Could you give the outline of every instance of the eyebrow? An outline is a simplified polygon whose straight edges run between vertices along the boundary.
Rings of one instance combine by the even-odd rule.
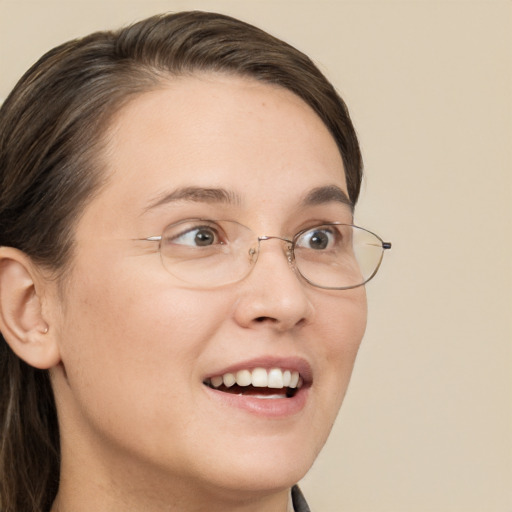
[[[240,195],[233,191],[222,188],[208,188],[191,186],[179,188],[169,193],[165,193],[155,198],[145,209],[145,212],[162,205],[180,201],[200,202],[216,204],[241,205],[242,201]],[[348,206],[352,212],[355,207],[347,195],[342,189],[335,185],[329,185],[312,189],[299,203],[302,208],[310,206],[314,206],[334,202],[340,203]]]
[[[163,194],[154,199],[144,211],[147,211],[162,205],[174,202],[182,201],[229,204],[240,205],[242,201],[240,196],[236,193],[222,188],[209,188],[191,186],[179,188],[169,193]]]
[[[354,205],[346,193],[342,189],[335,185],[329,185],[327,186],[317,187],[309,192],[304,198],[301,203],[302,208],[303,207],[319,205],[331,202],[337,202],[348,206],[353,213]]]

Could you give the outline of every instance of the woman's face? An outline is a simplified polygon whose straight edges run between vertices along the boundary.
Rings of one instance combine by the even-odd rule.
[[[61,305],[53,310],[50,328],[59,343],[62,364],[52,371],[62,435],[63,469],[81,464],[88,476],[114,485],[132,478],[141,486],[173,481],[191,489],[266,490],[289,487],[306,473],[324,443],[343,399],[365,326],[366,304],[364,287],[343,291],[328,291],[308,285],[296,275],[287,260],[285,245],[277,239],[263,241],[258,261],[248,276],[233,284],[206,289],[190,286],[170,274],[162,265],[158,242],[139,239],[160,235],[167,225],[189,218],[234,220],[250,228],[258,235],[272,235],[289,238],[305,227],[328,221],[352,222],[351,211],[340,193],[332,193],[334,186],[347,193],[342,161],[335,142],[319,118],[301,99],[284,89],[246,79],[212,74],[171,80],[164,88],[138,96],[120,111],[112,123],[103,160],[109,180],[84,211],[76,230],[76,249]],[[214,389],[206,384],[225,374],[257,368],[300,372],[303,387],[290,398],[282,389],[252,388]]]

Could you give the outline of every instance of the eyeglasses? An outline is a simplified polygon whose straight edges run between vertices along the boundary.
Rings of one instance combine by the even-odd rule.
[[[361,227],[335,222],[318,225],[300,231],[290,239],[274,236],[258,236],[249,228],[235,221],[196,219],[188,219],[167,226],[162,235],[142,239],[149,241],[158,241],[163,265],[169,273],[186,283],[199,287],[209,288],[238,282],[247,276],[257,261],[262,241],[278,240],[284,243],[286,256],[291,267],[300,277],[313,286],[331,290],[343,290],[362,286],[375,276],[381,263],[384,251],[391,248],[391,243],[385,242],[377,235]]]

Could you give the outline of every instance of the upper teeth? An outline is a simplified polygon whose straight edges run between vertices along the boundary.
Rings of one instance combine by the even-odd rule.
[[[301,387],[302,381],[298,371],[283,370],[279,368],[273,368],[268,370],[260,367],[252,370],[244,369],[232,373],[228,373],[210,378],[209,383],[215,388],[219,388],[223,383],[226,387],[230,387],[236,384],[239,386],[247,386],[251,385],[255,387],[265,387],[278,389],[286,387],[293,388]]]

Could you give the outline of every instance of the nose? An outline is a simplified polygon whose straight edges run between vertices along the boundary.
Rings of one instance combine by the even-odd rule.
[[[308,286],[295,271],[290,257],[288,240],[276,237],[259,237],[260,245],[256,262],[250,274],[240,283],[241,289],[241,294],[236,306],[235,319],[243,327],[269,326],[278,331],[285,331],[310,321],[314,312],[313,305],[310,300],[310,291]]]

